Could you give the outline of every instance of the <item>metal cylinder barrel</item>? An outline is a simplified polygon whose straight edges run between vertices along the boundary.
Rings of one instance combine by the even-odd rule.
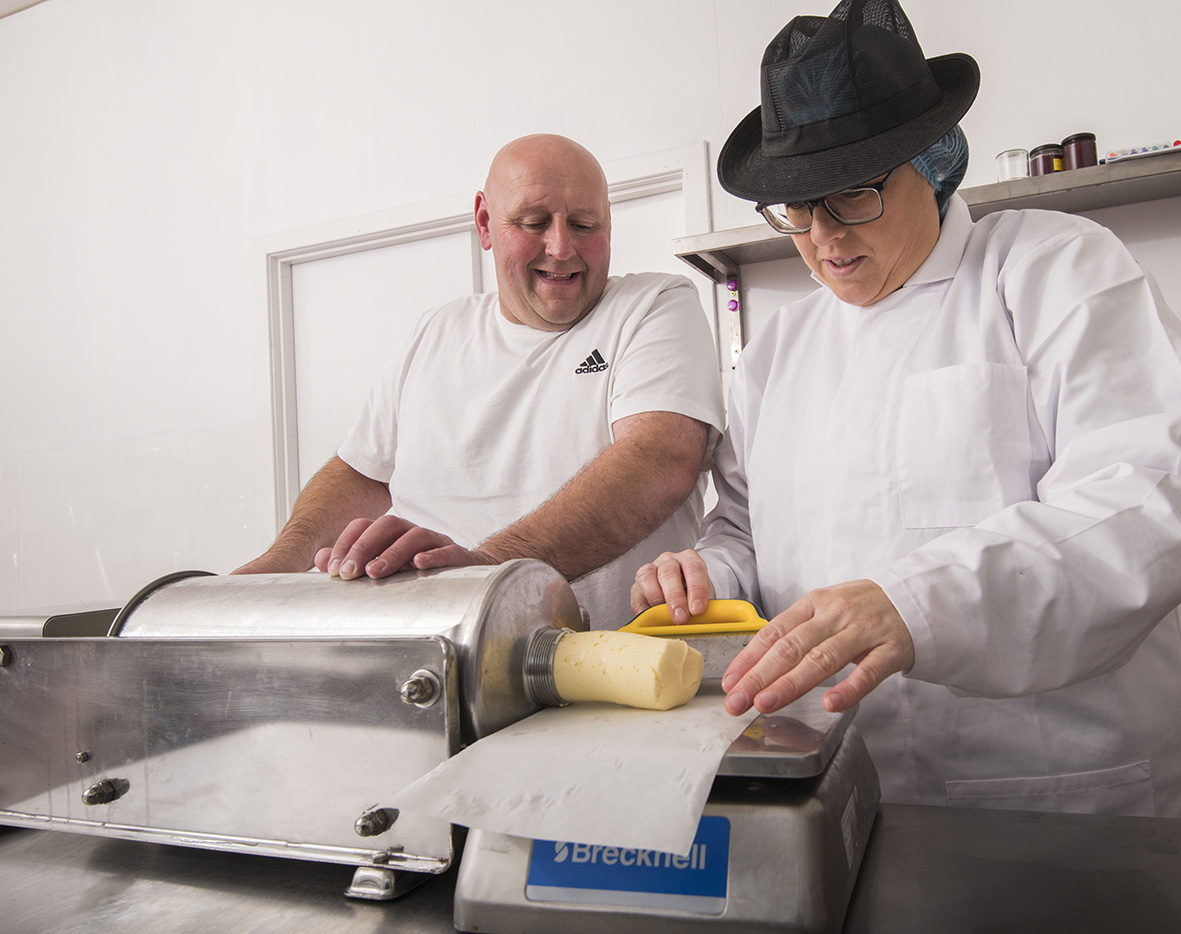
[[[526,657],[537,633],[565,628],[584,631],[586,624],[573,592],[561,574],[542,562],[521,559],[498,565],[401,573],[382,580],[361,579],[346,581],[320,573],[216,576],[173,574],[145,588],[122,610],[111,633],[125,639],[206,641],[210,640],[447,639],[455,649],[459,668],[460,708],[466,742],[488,734],[539,709],[538,692],[527,684]]]

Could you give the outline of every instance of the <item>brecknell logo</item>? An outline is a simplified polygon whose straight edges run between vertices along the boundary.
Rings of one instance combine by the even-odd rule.
[[[601,865],[614,866],[705,870],[707,846],[703,843],[693,844],[688,856],[679,856],[669,852],[632,848],[621,848],[609,846],[574,843],[562,841],[554,843],[553,863],[558,864],[569,860],[571,864]]]
[[[571,902],[582,904],[612,904],[692,911],[701,914],[722,914],[726,905],[729,870],[730,827],[728,819],[719,815],[701,817],[690,851],[684,857],[665,851],[549,840],[533,840],[525,892],[530,901]]]

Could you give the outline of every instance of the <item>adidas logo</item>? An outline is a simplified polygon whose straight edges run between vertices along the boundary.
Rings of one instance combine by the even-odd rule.
[[[605,370],[609,367],[609,363],[607,363],[597,348],[575,371],[576,374],[599,372]]]

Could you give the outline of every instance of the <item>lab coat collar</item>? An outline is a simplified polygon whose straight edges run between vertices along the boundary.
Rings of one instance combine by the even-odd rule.
[[[973,224],[966,202],[957,194],[953,194],[949,201],[947,211],[941,225],[939,238],[928,257],[905,284],[903,288],[938,282],[953,278],[959,266],[966,248],[970,231]]]

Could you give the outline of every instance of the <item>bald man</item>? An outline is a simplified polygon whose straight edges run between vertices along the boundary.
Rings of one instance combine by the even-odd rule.
[[[427,312],[378,383],[338,452],[306,486],[281,534],[266,552],[234,573],[304,571],[314,566],[342,578],[383,577],[402,569],[497,563],[520,557],[541,559],[569,578],[594,627],[615,628],[629,619],[628,593],[635,571],[654,551],[690,547],[699,529],[708,453],[725,419],[713,341],[694,288],[684,277],[647,273],[609,278],[611,220],[605,175],[591,152],[563,136],[535,135],[512,141],[498,152],[475,202],[475,223],[483,249],[492,250],[499,292],[469,296]]]

